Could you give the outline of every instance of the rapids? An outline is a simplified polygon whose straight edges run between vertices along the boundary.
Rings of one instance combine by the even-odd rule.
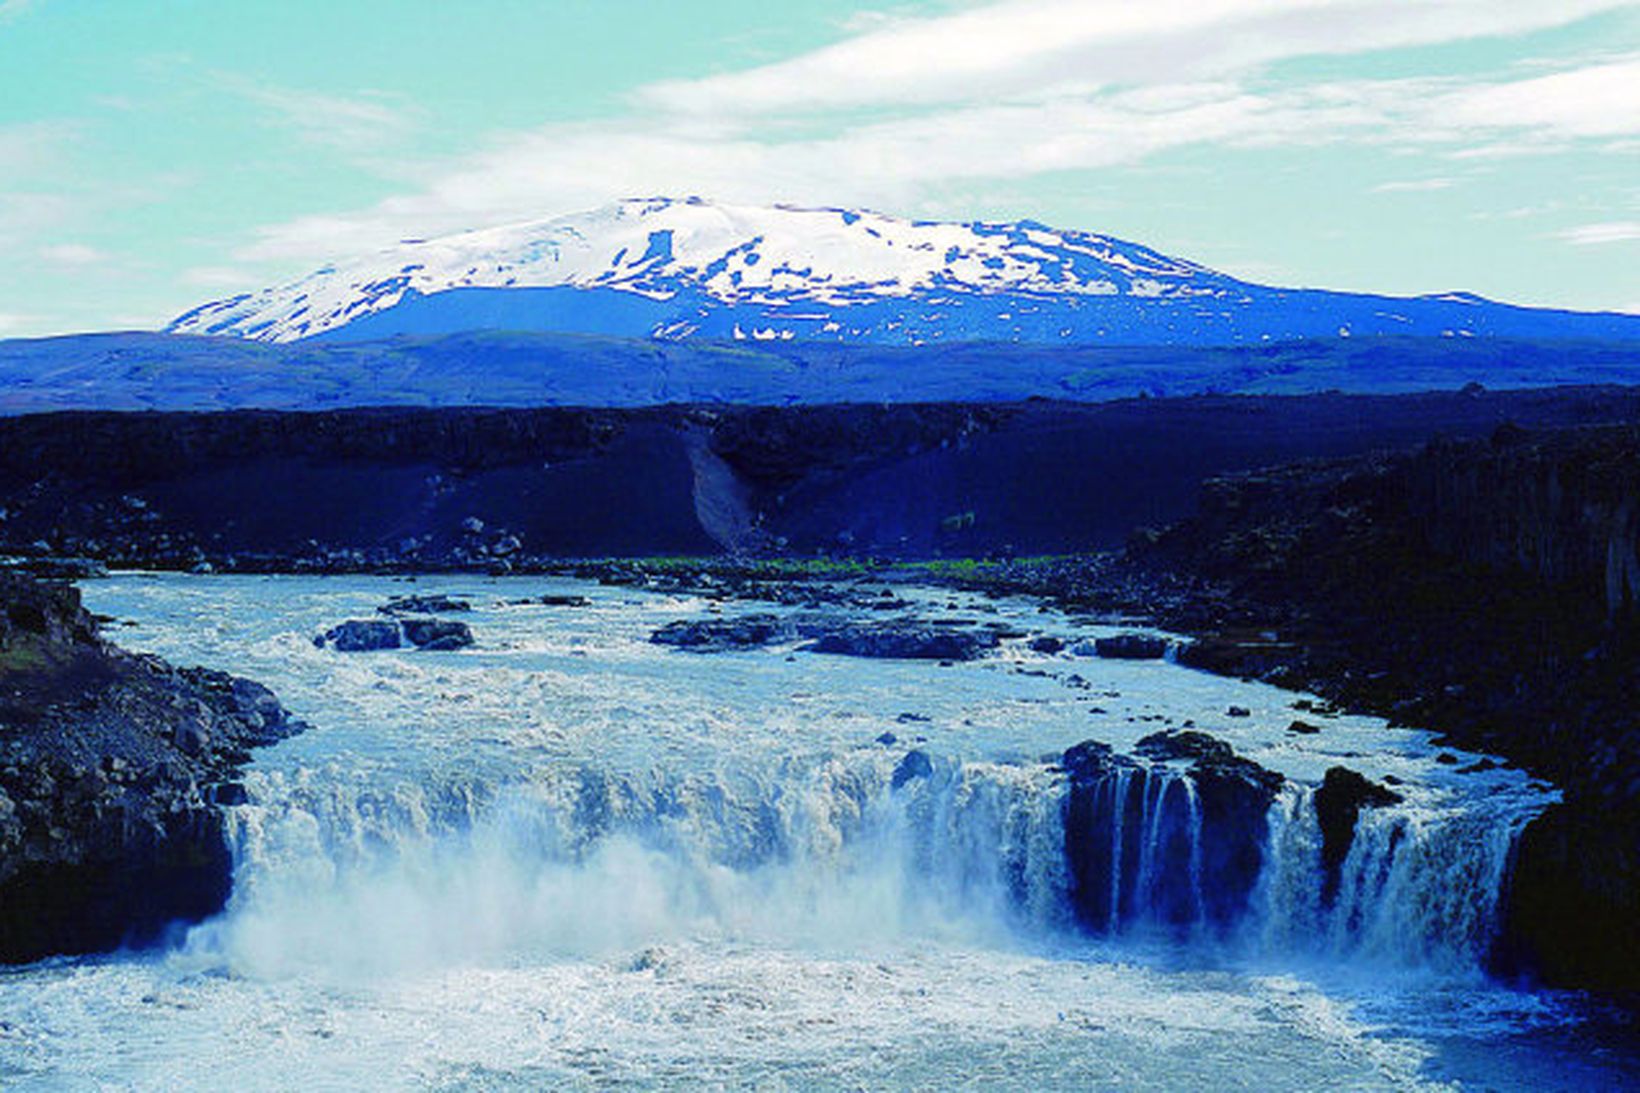
[[[803,653],[790,646],[703,655],[650,644],[648,634],[671,620],[772,609],[547,579],[122,576],[85,586],[88,607],[132,624],[112,631],[122,645],[261,679],[314,729],[258,756],[230,822],[236,877],[229,907],[159,952],[52,961],[0,974],[0,1084],[26,1089],[645,1087],[677,1083],[804,1088],[879,1086],[1382,1088],[1620,1084],[1633,1077],[1632,1056],[1584,1050],[1596,1026],[1575,999],[1509,989],[1484,972],[1514,836],[1554,795],[1519,772],[1441,761],[1428,735],[1359,716],[1326,716],[1317,735],[1292,734],[1292,693],[1155,663],[1037,654],[1017,640],[975,663],[874,661]],[[1225,851],[1223,804],[1179,760],[1124,760],[1076,789],[1059,756],[1077,742],[1097,739],[1125,757],[1150,733],[1193,725],[1285,779],[1258,814],[1234,819],[1258,837],[1251,860]],[[465,652],[342,653],[313,647],[311,635],[408,591],[465,596],[478,646]],[[1401,803],[1362,811],[1334,884],[1326,882],[1313,794],[1326,769],[1339,764],[1396,787]],[[1027,604],[905,589],[921,617],[955,616],[1081,639],[1113,631]],[[545,592],[587,595],[585,608],[526,603]]]

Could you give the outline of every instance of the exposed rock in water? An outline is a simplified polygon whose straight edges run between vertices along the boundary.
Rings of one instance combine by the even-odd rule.
[[[1033,651],[1048,655],[1056,654],[1065,649],[1066,645],[1063,639],[1053,636],[1041,636],[1031,640],[1030,647]]]
[[[1117,659],[1160,659],[1165,656],[1170,644],[1168,640],[1157,636],[1134,633],[1126,633],[1097,639],[1094,644],[1097,655],[1104,658]]]
[[[523,603],[530,603],[548,606],[581,608],[590,606],[592,602],[588,597],[579,595],[557,594],[544,594],[531,600],[516,602]]]
[[[467,612],[472,611],[472,604],[468,601],[441,594],[435,595],[415,595],[395,598],[377,609],[379,613],[391,615],[422,615]]]
[[[1342,767],[1332,767],[1326,771],[1322,784],[1314,794],[1313,801],[1322,836],[1321,856],[1324,872],[1322,896],[1324,904],[1331,906],[1337,895],[1341,869],[1353,843],[1357,821],[1362,809],[1390,806],[1402,802],[1400,795],[1367,779],[1355,771]]]
[[[198,921],[221,909],[228,893],[232,867],[219,809],[247,800],[237,775],[251,750],[302,730],[264,686],[215,671],[173,668],[157,658],[127,654],[100,640],[74,589],[0,572],[0,961],[14,962],[149,943],[174,921]]]
[[[933,773],[933,765],[929,756],[921,750],[912,750],[907,753],[896,766],[891,777],[891,789],[898,790],[912,780],[930,778]]]
[[[1160,761],[1184,759],[1218,761],[1233,759],[1233,749],[1229,744],[1204,732],[1189,730],[1165,730],[1144,737],[1137,742],[1134,750],[1144,757]]]
[[[447,651],[474,645],[474,638],[470,627],[464,622],[424,617],[412,617],[392,620],[348,620],[314,638],[314,644],[319,647],[331,646],[341,652],[362,652],[391,650],[410,645],[425,651]]]
[[[1060,761],[1071,782],[1066,804],[1065,835],[1073,906],[1080,921],[1090,929],[1108,933],[1141,920],[1181,929],[1202,926],[1224,931],[1242,918],[1263,866],[1269,810],[1283,777],[1235,754],[1229,745],[1203,732],[1154,733],[1136,748],[1147,762],[1116,754],[1103,742],[1087,741],[1066,750]],[[1184,772],[1165,765],[1183,759],[1192,763]]]
[[[387,650],[400,648],[403,643],[401,627],[397,621],[366,620],[348,620],[332,628],[314,639],[314,645],[321,647],[329,645],[342,652],[358,652]]]
[[[650,641],[656,644],[669,645],[698,652],[710,652],[752,648],[794,641],[813,634],[812,630],[791,619],[764,614],[729,618],[716,618],[697,620],[679,620],[668,624],[651,634]]]
[[[990,630],[945,628],[919,623],[896,623],[869,625],[844,624],[832,629],[804,648],[807,652],[884,659],[921,659],[945,661],[967,661],[976,659],[1000,645],[1000,639]]]
[[[430,618],[405,618],[399,622],[405,638],[413,645],[424,651],[448,651],[474,645],[474,637],[469,626],[465,622]]]

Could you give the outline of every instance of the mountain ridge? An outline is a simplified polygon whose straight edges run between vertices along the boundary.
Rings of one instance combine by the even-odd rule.
[[[675,340],[819,341],[911,345],[980,341],[1008,343],[1219,346],[1350,336],[1487,336],[1640,340],[1640,316],[1519,307],[1461,292],[1405,297],[1259,285],[1110,235],[1050,228],[1033,220],[953,222],[914,220],[834,207],[749,206],[652,197],[622,201],[586,212],[418,240],[325,267],[293,282],[204,304],[174,319],[168,332],[233,336],[262,341],[355,340],[482,329],[529,330]]]

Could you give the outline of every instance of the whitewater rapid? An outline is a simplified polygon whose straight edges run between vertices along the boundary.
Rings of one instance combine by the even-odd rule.
[[[84,587],[91,609],[134,624],[113,631],[120,643],[183,663],[205,663],[267,682],[314,729],[258,756],[230,822],[235,892],[222,916],[178,935],[167,952],[41,964],[0,978],[0,1079],[23,1088],[364,1088],[610,1087],[689,1083],[803,1088],[877,1086],[1407,1088],[1540,1065],[1562,1075],[1570,1061],[1536,1040],[1566,1019],[1558,1001],[1493,985],[1483,973],[1514,834],[1554,796],[1520,772],[1446,761],[1428,735],[1361,717],[1294,714],[1294,694],[1157,663],[1035,653],[1020,640],[975,663],[869,661],[775,648],[701,655],[651,644],[649,633],[671,620],[766,609],[552,579],[203,577],[121,576]],[[1263,861],[1243,907],[1225,921],[1203,857],[1214,848],[1199,789],[1180,762],[1126,767],[1092,787],[1098,830],[1067,831],[1065,748],[1093,738],[1127,754],[1149,733],[1188,726],[1207,731],[1286,779],[1264,817]],[[348,654],[313,647],[311,635],[408,591],[464,596],[478,644],[470,651]],[[1332,898],[1323,897],[1314,787],[1337,764],[1395,785],[1402,803],[1363,812]],[[1078,639],[1112,632],[1026,603],[902,589],[922,617],[953,616]],[[1076,908],[1066,839],[1102,846],[1107,909]],[[529,603],[544,593],[585,595],[586,607]],[[1314,736],[1289,732],[1295,715],[1322,725]]]

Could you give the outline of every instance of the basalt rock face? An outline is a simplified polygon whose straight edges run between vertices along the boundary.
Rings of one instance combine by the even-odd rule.
[[[0,962],[23,962],[54,954],[89,952],[151,941],[174,921],[196,921],[220,909],[229,891],[231,863],[223,829],[222,806],[245,798],[236,778],[251,748],[279,741],[301,729],[266,687],[205,669],[177,669],[153,657],[127,655],[100,640],[74,589],[0,571]]]
[[[1341,767],[1332,767],[1326,771],[1321,786],[1316,790],[1313,801],[1322,836],[1321,857],[1324,875],[1321,897],[1324,905],[1331,906],[1337,895],[1340,882],[1340,871],[1353,843],[1357,821],[1363,808],[1387,807],[1403,800],[1399,795],[1370,781],[1357,772]]]
[[[1071,902],[1078,919],[1089,929],[1109,933],[1133,924],[1226,931],[1243,917],[1263,866],[1270,808],[1283,777],[1235,754],[1229,745],[1201,732],[1161,732],[1139,742],[1137,758],[1118,754],[1102,742],[1088,741],[1068,749],[1060,761],[1070,779],[1065,814],[1066,855],[1071,877]]]
[[[1198,517],[1130,549],[1129,559],[1141,569],[1195,577],[1190,606],[1173,621],[1200,636],[1179,658],[1186,663],[1303,687],[1407,723],[1437,727],[1462,746],[1505,756],[1564,788],[1566,800],[1524,832],[1506,905],[1508,928],[1501,963],[1563,985],[1640,991],[1640,956],[1632,929],[1640,902],[1640,633],[1635,601],[1640,565],[1640,425],[1540,432],[1506,426],[1486,440],[1438,442],[1400,454],[1298,465],[1208,482]]]
[[[907,557],[1061,554],[1118,547],[1136,525],[1160,526],[1190,514],[1202,477],[1309,457],[1336,456],[1422,442],[1432,435],[1485,436],[1504,421],[1556,424],[1634,419],[1640,412],[1640,388],[1595,388],[1373,396],[1151,398],[1098,404],[1047,402],[744,406],[708,405],[615,409],[380,408],[313,412],[69,413],[0,418],[0,551],[83,556],[122,566],[268,571],[521,570],[568,557],[815,553]]]

